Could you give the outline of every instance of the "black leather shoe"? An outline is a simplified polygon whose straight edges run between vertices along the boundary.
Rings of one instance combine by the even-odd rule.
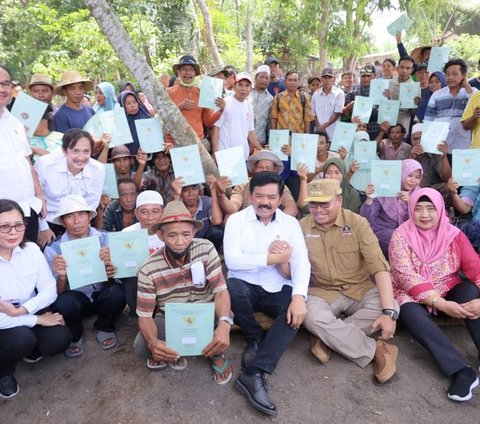
[[[250,404],[257,409],[262,412],[269,415],[277,415],[276,405],[272,401],[265,387],[265,383],[261,372],[258,372],[250,377],[244,373],[240,374],[235,383],[236,389],[246,396]]]
[[[259,342],[255,341],[253,343],[247,346],[242,355],[241,364],[242,364],[242,368],[247,368],[253,361],[254,360],[257,353],[258,347],[258,343]]]

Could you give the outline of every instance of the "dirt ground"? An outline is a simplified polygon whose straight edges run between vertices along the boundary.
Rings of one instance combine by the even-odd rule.
[[[373,381],[373,366],[362,369],[333,353],[328,365],[322,365],[310,354],[307,333],[302,330],[290,346],[273,375],[268,378],[269,390],[279,412],[277,417],[268,417],[250,407],[245,398],[234,389],[233,381],[224,387],[214,384],[206,358],[188,358],[189,368],[183,372],[176,372],[169,369],[153,372],[147,369],[144,361],[133,355],[132,342],[136,331],[136,322],[124,312],[118,327],[119,345],[111,351],[102,351],[96,342],[91,320],[86,321],[85,354],[71,360],[62,355],[45,358],[37,364],[20,363],[15,374],[20,386],[20,393],[13,399],[0,401],[0,424],[83,423],[87,424],[220,423],[256,423],[260,422],[293,423],[340,423],[353,424],[374,423],[451,424],[478,423],[480,416],[480,389],[476,389],[473,400],[465,403],[456,403],[447,399],[446,393],[449,383],[441,374],[426,352],[415,343],[404,330],[400,329],[394,340],[400,349],[397,377],[382,387]],[[465,328],[458,326],[444,329],[476,369],[479,365],[476,350]],[[245,340],[240,333],[234,332],[229,354],[237,375]]]

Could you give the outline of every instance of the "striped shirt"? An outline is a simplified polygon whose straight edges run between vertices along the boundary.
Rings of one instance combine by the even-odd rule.
[[[255,133],[258,140],[262,145],[266,144],[267,140],[267,132],[270,118],[272,101],[273,101],[273,97],[267,90],[259,91],[253,88],[248,100],[252,106],[254,114],[254,121]]]
[[[462,116],[468,101],[472,93],[468,94],[464,88],[462,87],[456,97],[452,95],[448,86],[447,86],[433,93],[428,103],[425,115],[425,121],[434,121],[449,122],[450,126],[447,138],[448,152],[451,153],[453,149],[466,149],[470,148],[471,132],[464,130],[461,121]],[[478,91],[474,88],[474,92]]]
[[[214,300],[214,294],[227,289],[224,277],[222,273],[221,264],[218,254],[211,242],[207,240],[194,238],[185,265],[179,267],[172,263],[165,255],[165,248],[151,255],[141,268],[138,275],[137,304],[137,313],[139,317],[150,318],[158,313],[163,314],[166,302],[180,303],[199,302],[206,303]],[[205,277],[203,283],[193,285],[191,266],[198,262],[202,263]]]

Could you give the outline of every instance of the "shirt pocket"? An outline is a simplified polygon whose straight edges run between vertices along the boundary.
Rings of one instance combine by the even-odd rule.
[[[350,273],[357,268],[360,253],[358,244],[352,242],[353,240],[345,243],[342,239],[341,241],[334,245],[335,258],[335,262],[338,269],[342,271],[347,271]]]

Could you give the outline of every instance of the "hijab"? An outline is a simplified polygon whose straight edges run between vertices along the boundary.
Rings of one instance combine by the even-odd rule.
[[[346,167],[344,161],[339,158],[329,158],[324,164],[322,169],[324,174],[330,165],[332,164],[338,168],[342,174],[342,180],[341,184],[342,192],[342,208],[347,209],[353,212],[358,213],[361,203],[359,193],[352,187],[347,178],[346,173],[347,175]]]
[[[406,239],[409,246],[415,253],[422,263],[420,270],[420,274],[424,277],[431,278],[431,273],[430,264],[445,254],[456,236],[460,233],[460,230],[450,223],[446,213],[444,201],[442,195],[437,191],[431,188],[422,188],[415,191],[409,199],[409,219],[398,227],[396,231]],[[423,196],[427,196],[433,204],[437,212],[439,220],[436,226],[428,230],[424,230],[417,227],[414,222],[414,211],[419,199]]]
[[[387,215],[399,225],[405,221],[408,217],[408,207],[407,203],[397,197],[379,197],[378,199]],[[413,159],[406,159],[402,161],[402,170],[401,181],[402,187],[407,177],[417,170],[421,170],[420,182],[423,175],[423,170],[421,164],[417,161]],[[410,196],[419,189],[419,186],[409,191]]]
[[[108,82],[101,82],[96,86],[103,94],[105,98],[105,102],[103,106],[100,106],[97,102],[93,108],[96,114],[100,111],[110,111],[114,109],[117,105],[117,99],[114,86]]]
[[[126,99],[129,95],[133,96],[138,104],[138,112],[134,115],[129,115],[125,109],[125,113],[130,130],[133,140],[133,142],[126,145],[129,149],[132,155],[136,155],[137,151],[140,146],[137,132],[135,124],[135,120],[142,119],[147,119],[152,117],[138,97],[136,93],[129,91],[123,91],[119,97],[119,102],[121,107],[124,107]]]
[[[429,80],[429,82],[432,76],[436,76],[440,81],[441,82],[441,86],[443,89],[446,85],[446,80],[445,75],[443,72],[439,71],[435,71],[430,75]]]

